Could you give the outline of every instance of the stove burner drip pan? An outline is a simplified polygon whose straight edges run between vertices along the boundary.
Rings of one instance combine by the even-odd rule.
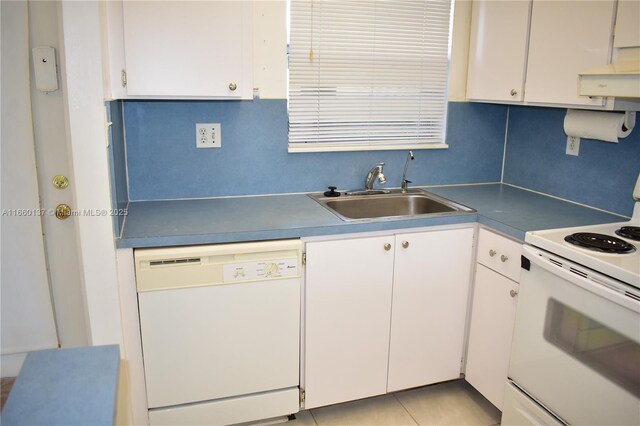
[[[564,240],[571,244],[599,252],[615,254],[626,254],[635,252],[635,246],[621,239],[609,235],[592,233],[575,233],[565,237]]]
[[[617,235],[621,236],[621,237],[637,241],[640,241],[640,227],[636,226],[625,226],[615,231]]]

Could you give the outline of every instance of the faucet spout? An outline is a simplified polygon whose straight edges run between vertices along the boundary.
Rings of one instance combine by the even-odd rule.
[[[373,190],[373,185],[376,179],[381,185],[386,183],[386,178],[383,173],[383,168],[385,163],[380,163],[369,171],[365,180],[365,190]]]
[[[414,156],[412,152],[413,151],[409,151],[406,160],[403,174],[402,178],[401,189],[402,193],[406,193],[408,188],[408,184],[412,182],[406,179],[406,175],[410,161],[414,159]]]

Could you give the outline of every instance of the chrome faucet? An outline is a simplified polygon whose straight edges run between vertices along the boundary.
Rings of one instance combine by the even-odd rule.
[[[406,178],[407,169],[408,171],[409,162],[414,159],[414,155],[413,155],[412,151],[409,151],[406,160],[403,174],[402,178],[401,189],[402,193],[406,193],[408,188],[408,184],[412,182],[408,180]]]
[[[385,163],[380,163],[369,171],[365,180],[365,190],[373,190],[373,185],[377,177],[378,183],[382,184],[386,183],[386,179],[383,173],[383,167]]]

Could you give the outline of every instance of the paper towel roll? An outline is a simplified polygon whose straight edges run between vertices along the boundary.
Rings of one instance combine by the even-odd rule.
[[[618,138],[623,138],[627,136],[631,133],[632,129],[625,129],[623,132],[623,126],[625,117],[625,113],[614,113],[606,112],[568,109],[564,122],[564,131],[569,136],[600,140],[614,143],[618,143]]]

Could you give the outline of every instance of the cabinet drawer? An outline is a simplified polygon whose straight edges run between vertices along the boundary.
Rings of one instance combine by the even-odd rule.
[[[520,261],[522,244],[487,230],[481,228],[479,234],[479,239],[477,257],[477,261],[487,267],[519,283],[520,273]]]

